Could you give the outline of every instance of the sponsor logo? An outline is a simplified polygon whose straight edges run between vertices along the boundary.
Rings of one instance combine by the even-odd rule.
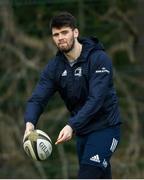
[[[64,70],[61,76],[67,76],[67,70]]]
[[[47,154],[48,153],[48,149],[46,145],[42,142],[39,144],[39,147]]]
[[[97,73],[105,73],[105,72],[109,74],[111,72],[108,70],[104,67],[103,67],[99,70],[94,71]]]
[[[79,68],[75,69],[74,74],[76,76],[82,76],[82,68],[81,67],[77,67]]]
[[[96,162],[100,163],[99,155],[98,154],[90,158],[90,160]]]

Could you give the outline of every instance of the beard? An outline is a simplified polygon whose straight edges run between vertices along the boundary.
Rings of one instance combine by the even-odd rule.
[[[75,38],[73,37],[68,41],[70,42],[65,42],[65,43],[64,47],[63,44],[61,47],[61,44],[57,45],[57,47],[60,51],[64,53],[68,53],[74,48],[75,42]]]

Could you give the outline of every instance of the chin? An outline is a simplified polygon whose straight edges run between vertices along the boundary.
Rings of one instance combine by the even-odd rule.
[[[63,50],[60,51],[64,53],[68,53],[72,50],[67,49],[63,49]]]
[[[68,53],[71,49],[63,48],[59,48],[60,51],[64,53]]]

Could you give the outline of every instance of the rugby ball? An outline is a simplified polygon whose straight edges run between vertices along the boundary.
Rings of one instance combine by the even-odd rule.
[[[24,137],[23,142],[23,146],[24,150],[28,156],[34,160],[42,161],[47,159],[51,154],[52,152],[52,142],[49,136],[44,132],[41,130],[38,129],[31,131],[29,134]]]

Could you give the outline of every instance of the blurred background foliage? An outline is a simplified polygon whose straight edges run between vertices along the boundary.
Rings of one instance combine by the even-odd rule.
[[[49,60],[55,53],[56,49],[52,42],[49,29],[49,21],[52,16],[62,11],[68,11],[76,16],[81,36],[96,36],[101,40],[112,59],[114,67],[114,79],[119,99],[122,122],[123,120],[121,142],[118,149],[112,159],[113,178],[144,178],[144,159],[143,152],[144,142],[143,140],[144,134],[142,130],[144,126],[144,108],[143,104],[144,96],[144,77],[144,64],[143,60],[144,50],[144,23],[143,19],[144,15],[144,0],[49,0],[0,0],[0,178],[76,178],[78,167],[78,161],[76,155],[75,142],[74,137],[70,142],[57,146],[53,145],[53,151],[52,155],[47,161],[41,162],[36,162],[29,159],[23,151],[22,142],[24,130],[24,125],[23,116],[27,99],[31,94],[39,77],[39,74]],[[66,124],[69,114],[57,92],[51,99],[40,118],[37,127],[47,132],[54,143],[61,128]]]

